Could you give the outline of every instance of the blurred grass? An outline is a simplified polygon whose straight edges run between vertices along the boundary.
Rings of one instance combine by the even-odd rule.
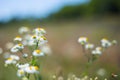
[[[59,68],[63,73],[60,73],[66,76],[67,76],[68,73],[73,73],[77,75],[78,76],[80,76],[84,70],[85,68],[85,64],[86,60],[82,53],[80,44],[77,43],[77,38],[78,40],[79,36],[84,36],[88,37],[90,42],[95,44],[95,45],[99,44],[100,46],[100,39],[105,37],[109,39],[110,40],[116,39],[119,43],[120,39],[120,35],[119,37],[120,31],[119,33],[120,28],[119,17],[109,17],[105,18],[101,18],[103,19],[98,18],[88,19],[82,19],[84,20],[79,19],[67,21],[51,22],[53,21],[47,22],[41,22],[37,21],[29,22],[25,21],[8,23],[9,24],[0,24],[0,48],[1,46],[4,50],[5,48],[5,43],[13,40],[14,37],[18,35],[18,31],[17,33],[18,28],[22,26],[26,26],[32,28],[39,27],[37,26],[42,26],[47,31],[47,35],[46,36],[48,40],[51,47],[53,53],[50,57],[48,56],[44,58],[40,59],[40,61],[44,61],[42,63],[42,69],[41,74],[43,75],[44,79],[44,80],[48,80],[48,77],[55,73],[59,72]],[[106,51],[106,54],[103,54],[97,62],[96,61],[92,68],[91,66],[90,73],[91,76],[95,76],[96,72],[99,68],[103,68],[106,69],[108,76],[106,77],[110,77],[111,75],[111,73],[119,73],[120,64],[119,62],[120,54],[119,45],[118,45],[111,48]],[[0,80],[18,80],[18,78],[14,75],[16,74],[14,70],[11,68],[5,68],[4,66],[4,62],[3,55],[1,55],[0,58]]]

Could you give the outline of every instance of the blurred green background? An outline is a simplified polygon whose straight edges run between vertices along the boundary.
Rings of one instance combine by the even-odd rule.
[[[106,70],[106,76],[102,76],[108,78],[108,80],[119,80],[120,72],[120,48],[119,44],[120,38],[120,0],[91,0],[89,1],[81,4],[73,5],[65,5],[64,7],[57,11],[44,18],[34,17],[26,17],[22,19],[17,18],[19,17],[14,17],[10,20],[7,22],[3,22],[1,19],[0,26],[0,47],[4,50],[3,54],[0,54],[0,80],[19,80],[17,77],[14,69],[10,67],[6,68],[4,66],[4,60],[3,56],[6,49],[5,48],[5,43],[11,41],[13,41],[13,38],[18,35],[18,29],[22,26],[26,26],[32,29],[38,27],[44,27],[47,32],[47,36],[46,36],[49,42],[47,43],[51,46],[52,54],[52,55],[39,59],[42,61],[42,65],[43,65],[41,73],[43,76],[44,80],[48,80],[50,79],[48,78],[54,74],[62,72],[60,75],[67,76],[67,74],[72,73],[78,75],[76,76],[80,76],[85,69],[86,59],[83,54],[81,48],[80,44],[77,41],[80,36],[87,36],[90,42],[95,44],[96,45],[100,45],[100,41],[102,38],[106,38],[110,40],[114,40],[114,39],[118,41],[118,45],[111,47],[105,51],[103,55],[91,66],[90,71],[90,76],[97,76],[96,73],[98,69],[103,68]],[[110,75],[113,73],[118,75],[119,76],[115,79]]]

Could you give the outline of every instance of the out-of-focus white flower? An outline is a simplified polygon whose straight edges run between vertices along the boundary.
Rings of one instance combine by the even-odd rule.
[[[18,77],[22,77],[25,76],[25,71],[22,69],[18,69],[17,74]]]
[[[18,36],[14,38],[14,41],[22,41],[22,38],[19,36]]]
[[[112,45],[111,42],[104,38],[101,40],[101,44],[103,48],[104,46],[106,48],[111,46]]]
[[[39,73],[38,70],[39,70],[38,66],[30,66],[25,68],[25,72],[32,74]]]
[[[20,34],[26,33],[29,32],[29,28],[27,27],[23,27],[25,26],[21,27],[20,27],[18,31]]]
[[[102,48],[100,47],[96,47],[96,49],[92,51],[92,54],[100,54],[98,55],[102,54]]]
[[[15,60],[19,60],[20,59],[19,56],[15,55],[10,55],[10,59],[11,58]]]
[[[41,51],[46,54],[49,55],[52,53],[51,49],[49,45],[44,45],[41,47]]]
[[[88,42],[85,46],[85,49],[93,49],[94,47],[94,45],[89,43]]]
[[[23,49],[25,47],[21,44],[19,44],[15,45],[12,49],[11,47],[11,52],[18,52],[18,51]]]
[[[0,54],[2,54],[3,53],[3,49],[1,47],[0,49]]]
[[[35,57],[40,56],[44,56],[44,53],[40,50],[34,50],[33,52],[33,56],[37,56]]]
[[[65,79],[61,76],[59,76],[57,80],[63,80]]]
[[[112,44],[117,44],[117,42],[118,41],[114,40],[113,39]]]
[[[27,63],[23,64],[16,64],[16,66],[20,69],[26,70],[25,69],[25,68],[31,66]]]
[[[106,70],[102,68],[100,68],[97,72],[98,75],[100,76],[104,76],[106,74]]]
[[[25,58],[29,57],[28,56],[28,54],[24,53],[22,56]]]
[[[9,43],[6,43],[5,47],[8,49],[10,49],[15,45],[11,42],[7,42]]]
[[[85,37],[80,37],[78,40],[78,41],[81,45],[85,45],[88,41],[89,40]]]
[[[34,30],[34,31],[37,36],[41,36],[47,33],[46,32],[43,28],[37,28],[35,29]]]
[[[3,55],[4,58],[6,59],[10,57],[10,53],[9,52],[5,52]]]
[[[39,42],[40,40],[40,45],[43,44],[47,43],[48,42],[46,38],[47,37],[41,36]]]
[[[5,62],[5,64],[16,64],[16,63],[19,59],[20,58],[16,55],[10,55],[10,56]]]

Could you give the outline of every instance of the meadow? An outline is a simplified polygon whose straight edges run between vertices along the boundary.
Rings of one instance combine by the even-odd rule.
[[[25,26],[31,28],[29,29],[33,29],[39,27],[40,27],[44,28],[47,32],[46,37],[48,39],[48,43],[50,46],[51,51],[51,55],[40,58],[39,57],[39,62],[40,62],[42,66],[40,70],[40,74],[42,75],[42,80],[54,80],[53,78],[55,74],[58,78],[60,76],[64,77],[64,80],[67,80],[67,77],[72,75],[76,75],[78,77],[82,77],[82,74],[85,70],[85,68],[87,60],[83,53],[81,45],[78,42],[78,38],[81,37],[87,37],[91,43],[95,44],[95,46],[100,45],[100,41],[102,38],[106,38],[111,41],[112,40],[117,40],[118,44],[114,46],[109,47],[90,67],[87,76],[94,78],[97,76],[100,79],[94,79],[97,80],[103,80],[106,78],[109,80],[119,80],[120,78],[120,48],[119,44],[120,38],[120,31],[119,33],[120,27],[120,22],[119,24],[120,19],[118,16],[116,17],[94,18],[83,19],[67,20],[69,21],[64,20],[56,21],[48,21],[44,22],[38,21],[18,21],[5,24],[0,24],[0,47],[3,48],[3,52],[4,53],[0,54],[0,80],[21,80],[17,77],[15,69],[11,67],[4,67],[4,63],[5,59],[3,57],[5,52],[7,52],[5,46],[6,43],[10,41],[11,42],[12,42],[14,37],[18,35],[18,30],[21,26]],[[102,69],[104,73],[104,75],[100,75],[99,76],[98,71]],[[33,79],[33,76],[31,76],[31,80]],[[85,79],[88,80],[90,79]]]

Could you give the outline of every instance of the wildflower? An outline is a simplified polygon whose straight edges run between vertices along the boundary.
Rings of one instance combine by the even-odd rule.
[[[78,40],[78,41],[81,45],[85,45],[88,41],[89,40],[85,37],[80,37]]]
[[[93,49],[94,47],[94,45],[89,43],[85,45],[85,49]]]
[[[10,56],[5,62],[5,64],[16,64],[16,63],[19,59],[19,57],[15,55],[10,55]]]
[[[33,56],[44,56],[44,53],[40,50],[34,50],[33,52]]]
[[[11,42],[7,42],[9,43],[6,43],[5,47],[8,49],[10,49],[15,45]]]
[[[112,44],[117,44],[117,42],[118,41],[114,40],[113,39]]]
[[[14,41],[18,42],[16,41],[22,41],[22,38],[19,36],[18,36],[14,38]]]
[[[19,44],[15,45],[12,49],[11,47],[11,52],[17,52],[23,49],[25,47],[21,44]]]
[[[25,58],[29,57],[28,56],[28,54],[24,53],[23,56]]]
[[[41,36],[47,33],[46,32],[43,28],[37,28],[35,29],[34,30],[34,31],[37,36]]]
[[[3,49],[1,47],[0,49],[0,54],[2,54],[3,53]]]
[[[20,28],[19,28],[18,32],[21,34],[29,32],[29,28],[28,27],[24,27],[24,26]]]
[[[25,72],[32,74],[39,73],[38,70],[39,70],[38,66],[30,66],[25,68]]]
[[[40,39],[40,44],[44,44],[48,42],[46,38],[47,37],[42,36],[38,39]]]
[[[105,69],[101,68],[97,71],[97,74],[100,76],[104,76],[106,73]]]
[[[102,48],[100,47],[96,47],[96,49],[92,51],[92,54],[100,54],[98,55],[102,54]]]
[[[103,48],[104,46],[106,48],[112,45],[111,42],[104,38],[101,40],[101,44]]]
[[[19,77],[25,76],[25,71],[22,69],[18,69],[17,74],[18,78]]]
[[[18,69],[23,69],[24,71],[25,68],[31,66],[27,63],[23,64],[16,64],[16,67],[18,67]]]
[[[51,49],[49,45],[44,45],[41,47],[41,51],[46,54],[50,55],[52,53]]]

